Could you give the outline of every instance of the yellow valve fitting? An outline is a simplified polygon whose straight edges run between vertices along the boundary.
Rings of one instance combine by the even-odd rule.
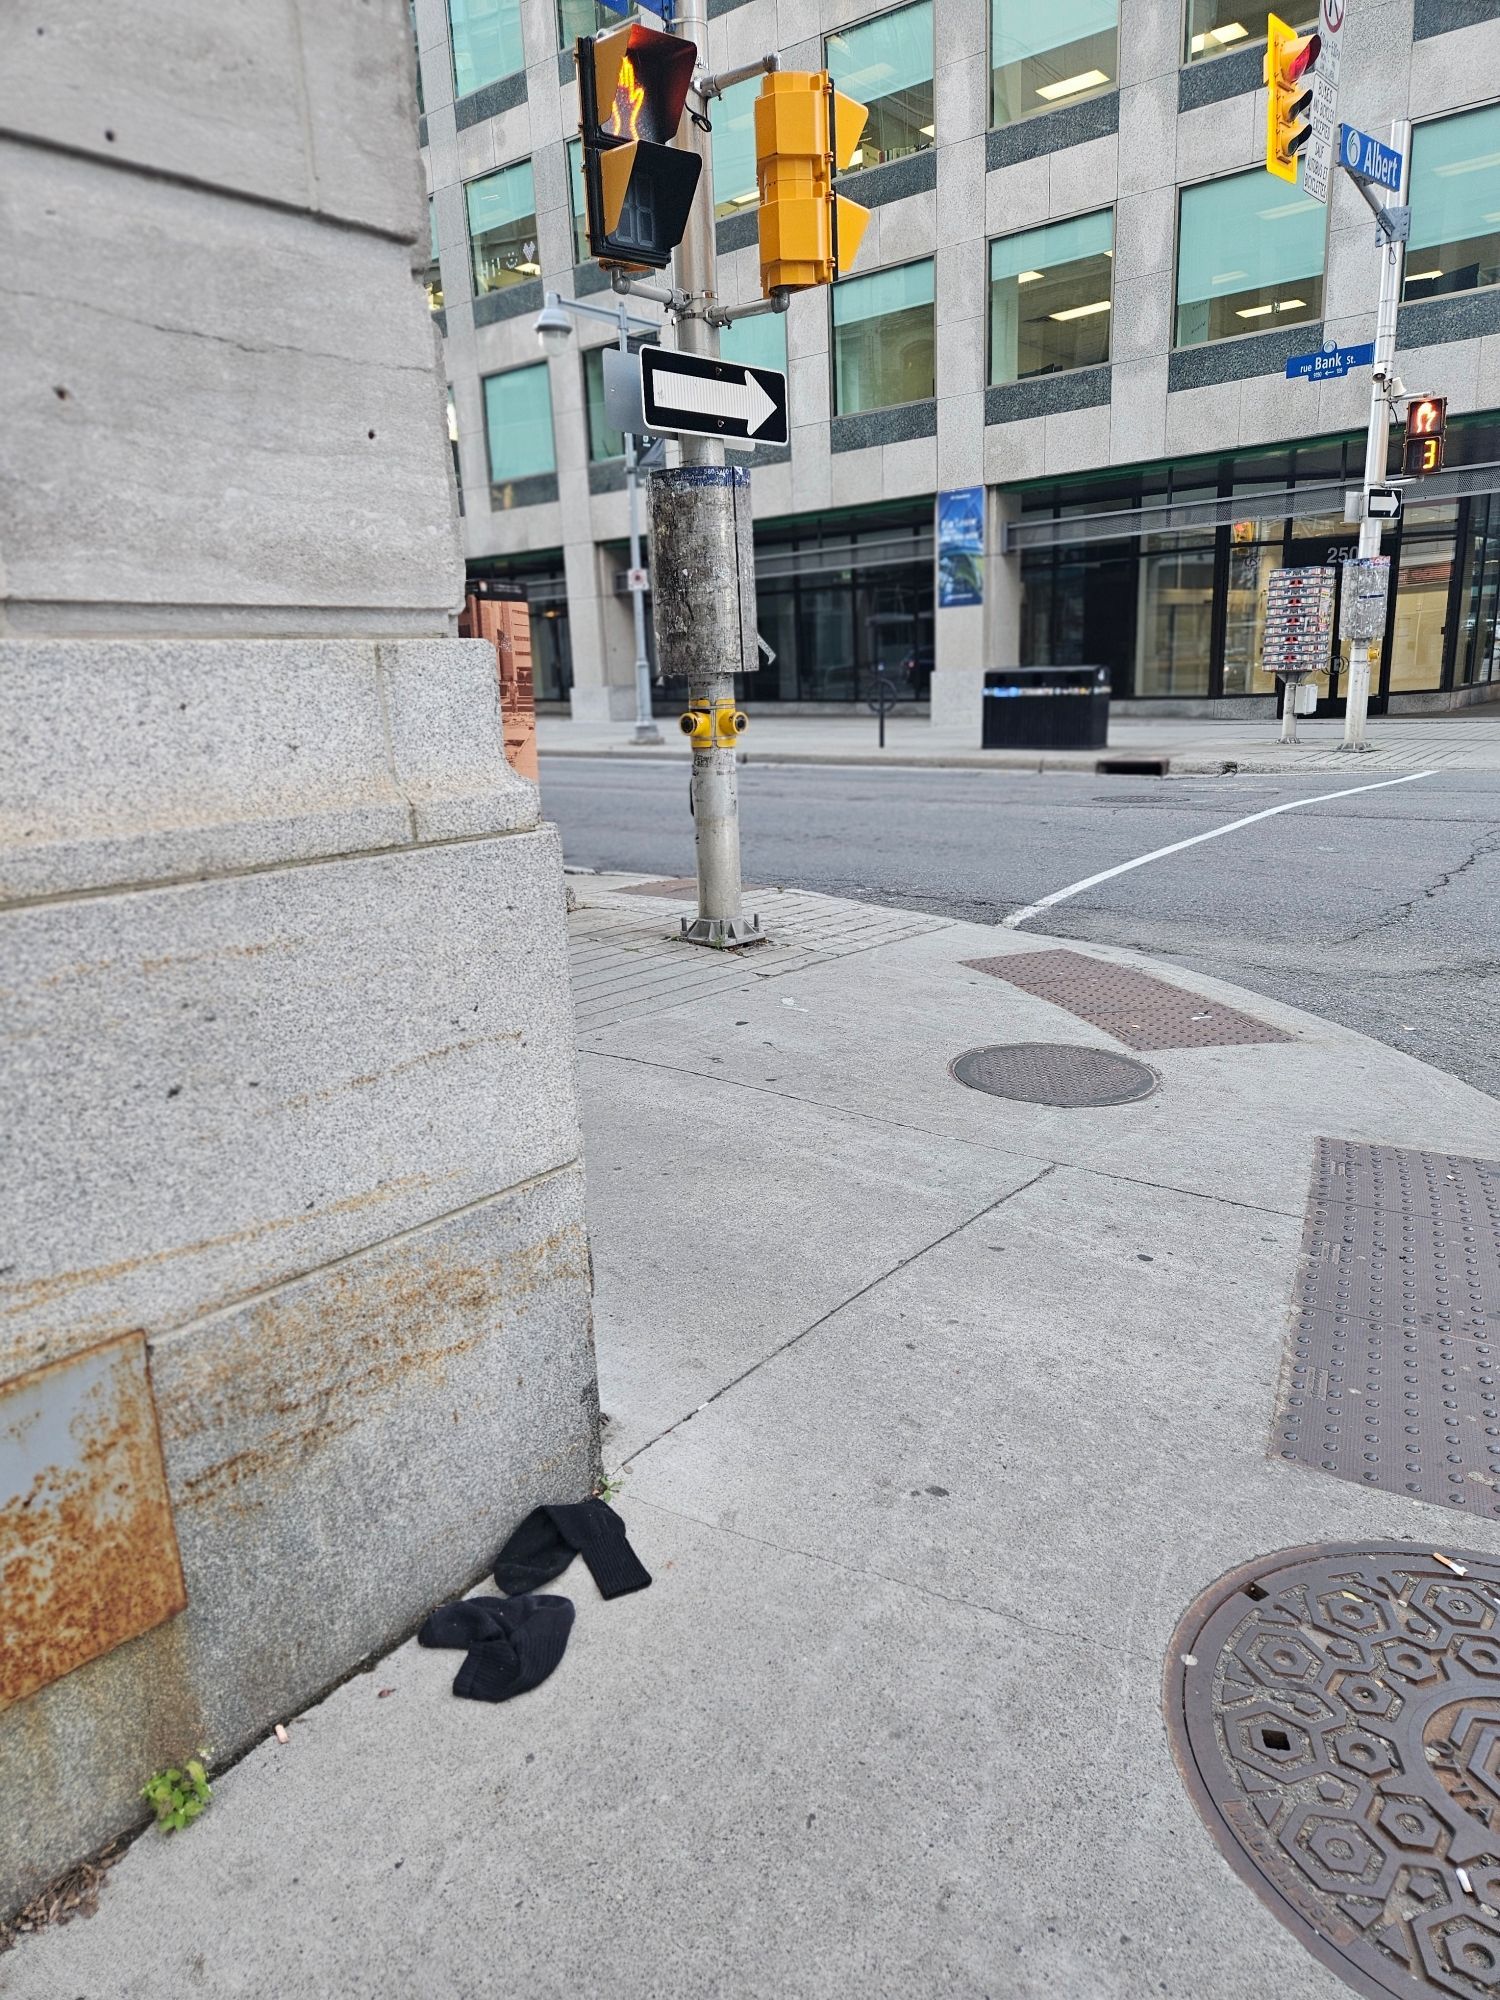
[[[714,716],[707,706],[700,706],[683,713],[679,719],[679,726],[683,734],[689,738],[694,750],[706,749],[712,746],[714,739]]]
[[[715,716],[717,738],[722,743],[732,742],[748,728],[748,717],[731,702],[719,704]]]

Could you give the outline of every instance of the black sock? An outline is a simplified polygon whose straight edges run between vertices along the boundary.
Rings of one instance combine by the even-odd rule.
[[[505,1701],[542,1683],[563,1658],[574,1615],[574,1605],[565,1598],[546,1596],[468,1599],[439,1609],[428,1617],[418,1634],[419,1643],[428,1647],[467,1647],[467,1657],[453,1682],[454,1695],[492,1702]]]
[[[581,1504],[544,1506],[525,1518],[496,1557],[495,1579],[500,1588],[509,1594],[533,1589],[563,1573],[575,1552],[583,1555],[603,1596],[608,1599],[647,1587],[653,1581],[628,1544],[623,1523],[602,1499],[591,1499]]]

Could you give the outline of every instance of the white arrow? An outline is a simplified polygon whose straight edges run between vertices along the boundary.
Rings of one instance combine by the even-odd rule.
[[[710,418],[741,421],[746,425],[747,435],[754,436],[775,413],[777,406],[753,374],[747,373],[741,381],[706,379],[657,367],[653,372],[653,393],[659,412],[665,406]]]

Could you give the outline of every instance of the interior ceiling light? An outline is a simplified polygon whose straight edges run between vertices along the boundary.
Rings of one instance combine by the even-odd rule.
[[[732,204],[736,206],[744,206],[758,202],[758,190],[752,189],[746,192],[731,197]]]
[[[1242,23],[1235,21],[1209,32],[1209,38],[1221,46],[1225,46],[1246,37],[1248,31]]]
[[[1270,314],[1275,309],[1271,303],[1254,305],[1248,308],[1236,309],[1236,316],[1244,318],[1252,318]]]
[[[1443,269],[1437,268],[1432,270],[1406,273],[1406,282],[1425,282],[1441,278],[1444,274]]]
[[[1043,272],[1035,270],[1026,270],[1018,273],[1018,283],[1027,283],[1041,280],[1045,276]]]
[[[1294,309],[1305,309],[1306,301],[1299,298],[1294,298],[1276,302],[1276,311],[1284,311]]]
[[[935,137],[935,124],[928,124],[919,128],[920,135],[930,139]]]
[[[1054,101],[1106,83],[1110,80],[1106,73],[1098,69],[1091,69],[1060,81],[1037,88],[1037,95],[1048,101]]]
[[[1048,316],[1051,320],[1063,322],[1110,311],[1110,300],[1103,300],[1055,312]]]

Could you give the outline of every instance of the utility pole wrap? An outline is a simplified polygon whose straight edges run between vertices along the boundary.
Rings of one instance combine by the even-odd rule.
[[[744,723],[735,704],[735,676],[755,654],[755,589],[749,472],[744,468],[720,465],[686,465],[652,474],[650,492],[654,614],[659,668],[667,678],[685,678],[689,687],[689,717],[695,721],[691,786],[698,882],[697,920],[683,919],[683,935],[693,941],[723,948],[760,939],[759,918],[745,918],[741,892],[735,743]]]

